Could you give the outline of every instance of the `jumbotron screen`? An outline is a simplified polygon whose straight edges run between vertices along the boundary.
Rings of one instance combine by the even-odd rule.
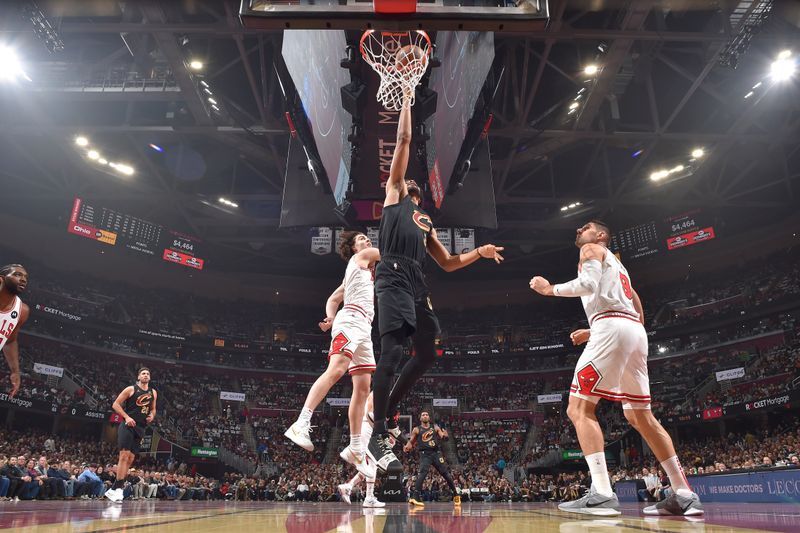
[[[611,250],[628,259],[638,259],[653,255],[662,251],[672,251],[715,239],[716,234],[712,218],[700,210],[696,210],[668,217],[660,221],[652,221],[636,226],[615,232],[611,244]]]
[[[181,265],[199,270],[203,269],[205,260],[201,257],[198,249],[203,243],[198,239],[166,228],[158,224],[105,207],[97,207],[87,203],[80,198],[74,198],[67,232],[113,246],[121,245],[128,249],[141,254],[160,257],[164,261]]]

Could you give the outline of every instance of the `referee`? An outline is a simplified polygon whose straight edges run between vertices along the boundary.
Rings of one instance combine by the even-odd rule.
[[[420,418],[420,425],[413,429],[409,440],[403,448],[404,452],[409,453],[416,444],[419,437],[420,460],[419,470],[416,480],[414,489],[408,502],[414,506],[425,507],[420,494],[424,481],[432,465],[446,481],[453,495],[453,502],[456,506],[461,504],[461,500],[454,483],[454,481],[439,447],[439,440],[448,440],[448,432],[437,425],[431,425],[429,412],[422,412]]]

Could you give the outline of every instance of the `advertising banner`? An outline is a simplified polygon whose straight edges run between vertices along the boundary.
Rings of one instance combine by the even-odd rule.
[[[550,403],[560,403],[562,400],[562,393],[554,393],[552,394],[545,394],[537,396],[537,401],[539,404]]]
[[[332,250],[332,244],[333,232],[331,228],[327,227],[316,227],[311,229],[311,252],[317,255],[323,255],[330,254]]]
[[[702,476],[689,476],[692,489],[697,493],[703,502],[758,503],[800,503],[800,470],[794,468],[786,470],[757,471],[745,473]]]
[[[34,372],[41,374],[60,377],[63,377],[63,373],[64,369],[61,367],[53,366],[40,363],[34,363]]]
[[[433,407],[458,407],[458,400],[454,398],[433,398]]]
[[[745,370],[742,366],[738,368],[730,369],[716,372],[716,380],[719,382],[726,380],[731,380],[741,378],[745,376]]]
[[[245,402],[245,394],[241,393],[225,391],[220,391],[220,399],[225,400],[241,402]]]
[[[350,398],[348,397],[346,398],[326,398],[326,403],[333,407],[346,407],[350,405]]]
[[[219,454],[218,448],[201,447],[193,446],[191,449],[191,456],[195,457],[199,457],[218,458]]]

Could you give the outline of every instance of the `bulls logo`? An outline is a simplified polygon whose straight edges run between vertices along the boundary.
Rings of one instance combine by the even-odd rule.
[[[344,348],[350,343],[349,339],[345,336],[343,332],[340,332],[332,339],[330,353],[333,354],[337,354],[344,353]]]
[[[421,211],[414,211],[413,218],[414,223],[421,229],[428,234],[430,232],[432,227],[432,223],[429,216]]]
[[[602,378],[602,375],[597,370],[593,364],[591,362],[576,373],[577,377],[577,383],[580,393],[587,394],[593,392]]]

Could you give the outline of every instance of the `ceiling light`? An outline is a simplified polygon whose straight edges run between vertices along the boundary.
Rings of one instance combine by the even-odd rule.
[[[158,152],[163,153],[163,148],[158,145],[151,143],[148,146],[152,149]]]
[[[193,70],[199,70],[203,69],[204,64],[201,61],[197,60],[192,60],[189,65]]]
[[[696,149],[692,150],[691,155],[694,159],[698,159],[704,157],[705,153],[703,148],[694,148]]]
[[[119,163],[117,163],[115,169],[122,173],[129,176],[134,174],[134,169],[130,166],[125,164]]]
[[[108,163],[108,161],[104,158],[99,158],[98,161],[99,164],[103,165],[107,165]]]
[[[99,158],[99,153],[95,150],[90,150],[89,152],[88,150],[87,157],[90,159],[95,160]]]
[[[83,136],[79,136],[75,138],[75,142],[78,146],[82,146],[83,147],[87,146],[89,142],[87,138]]]
[[[205,81],[201,80],[200,83],[203,87],[209,87],[209,86]]]
[[[206,87],[202,89],[208,94],[211,95],[213,94],[212,91],[211,91]]]
[[[208,102],[211,104],[215,104],[213,105],[217,104],[217,101],[215,99],[209,97],[208,100]]]
[[[579,107],[579,103],[578,102],[574,102],[570,104],[569,109],[574,110],[572,109],[576,109]]]
[[[597,65],[591,64],[593,65],[587,65],[584,69],[584,73],[591,76],[594,75],[599,71],[599,67]]]
[[[779,59],[786,59],[790,57],[792,53],[790,49],[789,51],[788,49],[780,52],[777,57]]]
[[[681,165],[678,165],[669,170],[669,173],[675,173],[683,171],[685,169],[684,165],[680,164]]]
[[[562,206],[560,210],[562,211],[562,212],[567,210],[569,209],[568,206],[563,206],[563,208]]]
[[[210,106],[216,111],[218,111],[221,109],[218,106],[214,105]]]
[[[651,172],[650,178],[651,180],[656,181],[660,180],[668,176],[669,175],[669,171],[665,170],[659,170],[652,173]]]
[[[791,57],[784,57],[786,58],[781,58],[773,62],[770,67],[770,77],[775,81],[784,81],[790,79],[794,74],[796,70],[796,63]]]
[[[747,93],[744,97],[746,99],[750,97],[755,93],[751,90],[751,91]]]
[[[5,81],[16,81],[20,78],[24,78],[28,81],[32,81],[23,70],[20,62],[16,54],[12,49],[5,47],[0,47],[0,80]]]

